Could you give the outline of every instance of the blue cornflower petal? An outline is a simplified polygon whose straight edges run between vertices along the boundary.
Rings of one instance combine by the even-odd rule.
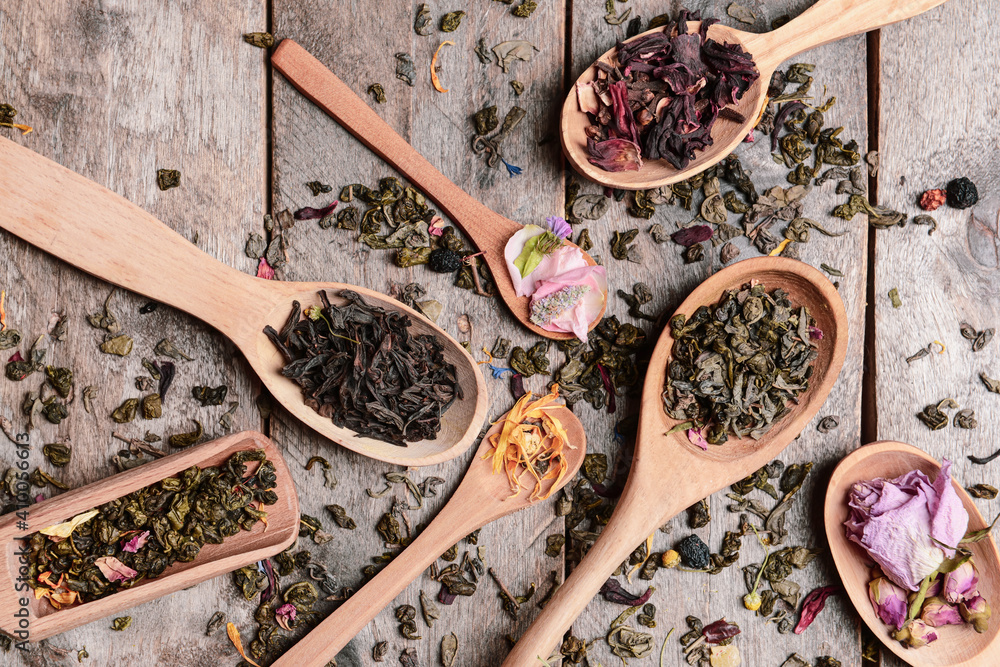
[[[507,169],[510,176],[512,178],[516,175],[520,175],[522,172],[522,168],[512,165],[502,158],[501,160]]]
[[[493,379],[498,379],[502,378],[505,372],[514,372],[513,368],[498,367],[491,364],[487,364],[491,371]]]

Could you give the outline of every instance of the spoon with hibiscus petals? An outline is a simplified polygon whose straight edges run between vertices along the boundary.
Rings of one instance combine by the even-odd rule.
[[[500,296],[513,314],[526,327],[547,339],[564,340],[576,337],[574,333],[546,329],[532,321],[532,301],[526,296],[520,296],[509,271],[505,250],[509,241],[523,226],[492,211],[449,180],[388,125],[385,121],[319,60],[294,41],[285,38],[271,56],[271,63],[289,82],[365,145],[399,172],[437,204],[482,253]],[[587,321],[576,323],[575,330],[582,333],[594,328],[603,316],[607,299],[607,288],[603,269],[584,251],[581,257],[575,256],[580,268],[561,274],[576,282],[569,285],[560,283],[557,276],[547,283],[548,290],[573,287],[585,284],[578,281],[581,274],[591,274],[586,284],[586,295],[578,297],[576,303],[583,303]],[[535,296],[540,302],[545,295],[541,287]],[[561,245],[577,248],[566,239]],[[545,303],[559,305],[557,298]]]
[[[872,580],[873,561],[861,546],[848,539],[844,523],[848,516],[848,501],[852,485],[878,478],[893,479],[915,470],[921,471],[934,481],[941,472],[941,464],[922,451],[910,445],[893,441],[882,441],[861,447],[843,459],[834,471],[827,490],[824,509],[824,520],[831,553],[848,595],[864,621],[885,646],[906,663],[915,667],[986,667],[997,664],[995,647],[1000,630],[1000,620],[992,619],[984,633],[979,633],[969,624],[953,624],[929,629],[938,639],[918,648],[908,648],[891,636],[895,628],[890,628],[877,615],[869,596],[869,584]],[[990,604],[1000,603],[1000,554],[992,536],[978,541],[959,545],[970,551],[979,576],[978,592]],[[981,531],[989,526],[967,492],[953,479],[952,485],[968,515],[968,532]]]
[[[578,98],[578,90],[599,77],[598,62],[607,67],[617,66],[618,46],[601,55],[595,63],[583,72],[567,96],[562,109],[560,134],[564,152],[572,168],[588,179],[611,188],[631,190],[652,189],[686,180],[726,158],[753,130],[768,99],[768,84],[777,66],[789,58],[815,47],[911,18],[942,4],[946,0],[817,0],[808,10],[776,30],[761,34],[749,33],[718,24],[709,25],[706,37],[724,45],[737,45],[751,55],[759,75],[735,104],[725,108],[710,128],[706,146],[694,153],[694,157],[680,169],[665,158],[648,160],[643,153],[641,167],[635,170],[636,159],[626,156],[623,143],[604,142],[618,147],[614,154],[604,155],[604,168],[591,163],[592,156],[588,148],[587,128],[594,124]],[[625,44],[647,39],[664,31],[658,27],[625,40]],[[697,35],[702,25],[691,20],[686,26],[688,33]],[[629,168],[623,169],[618,161],[629,164]],[[696,131],[686,128],[685,132],[695,135]]]

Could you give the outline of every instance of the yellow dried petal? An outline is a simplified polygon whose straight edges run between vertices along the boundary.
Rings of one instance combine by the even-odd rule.
[[[52,537],[68,538],[76,527],[92,518],[98,514],[98,510],[94,509],[76,516],[69,521],[44,528],[38,531],[44,535]]]
[[[227,625],[227,634],[242,658],[255,667],[261,667],[249,657],[248,657],[243,648],[239,632],[235,625],[230,621]]]

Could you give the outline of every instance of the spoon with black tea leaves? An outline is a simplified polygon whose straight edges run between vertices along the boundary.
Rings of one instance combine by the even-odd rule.
[[[834,471],[828,486],[824,508],[824,521],[831,554],[847,593],[862,618],[884,645],[903,661],[915,667],[988,667],[997,664],[996,647],[1000,633],[1000,624],[994,618],[985,633],[977,633],[970,625],[950,625],[933,628],[940,638],[921,648],[907,648],[891,637],[891,631],[875,614],[868,593],[872,561],[864,549],[847,538],[844,523],[848,516],[848,496],[853,484],[878,478],[895,478],[914,470],[922,470],[932,481],[940,473],[941,463],[915,447],[896,441],[882,441],[860,447],[843,459]],[[992,536],[981,541],[965,545],[973,554],[974,562],[979,574],[979,591],[988,602],[995,605],[1000,589],[1000,553]],[[967,492],[953,479],[953,486],[969,516],[969,531],[983,530],[988,524]]]
[[[504,257],[504,249],[511,236],[522,228],[521,224],[495,213],[449,180],[397,133],[328,68],[296,42],[285,38],[271,56],[271,63],[289,82],[365,145],[399,172],[428,197],[438,204],[442,210],[482,252],[500,296],[521,324],[543,337],[556,340],[574,339],[574,334],[548,331],[530,321],[530,298],[517,296]],[[606,297],[604,307],[589,326],[591,330],[600,322],[606,307]],[[584,258],[590,266],[597,264],[585,251]]]
[[[186,312],[206,322],[232,340],[273,395],[291,414],[324,436],[364,456],[403,466],[431,466],[462,454],[476,441],[488,409],[485,381],[475,361],[459,343],[423,315],[384,294],[347,284],[285,282],[256,278],[217,261],[146,212],[115,193],[8,139],[0,139],[0,228],[96,277]],[[442,344],[445,360],[454,365],[461,394],[441,417],[441,429],[435,440],[425,439],[403,447],[359,435],[332,422],[305,404],[300,387],[281,374],[285,360],[263,331],[266,324],[280,330],[295,300],[304,307],[320,305],[319,291],[324,290],[336,306],[347,302],[338,295],[341,291],[355,291],[370,304],[405,314],[410,320],[412,334],[432,334]]]
[[[505,474],[492,472],[492,461],[485,459],[492,447],[488,438],[505,426],[503,416],[483,439],[464,478],[450,500],[434,519],[403,552],[399,554],[378,574],[276,661],[271,667],[323,667],[387,605],[401,593],[449,547],[479,528],[502,517],[530,506],[529,491],[524,489],[518,496],[511,498],[511,490]],[[586,437],[582,424],[568,408],[561,407],[550,414],[564,426],[570,447],[564,448],[568,468],[560,481],[549,480],[543,483],[542,494],[552,495],[573,480],[586,455]]]
[[[792,303],[807,308],[822,333],[807,390],[797,398],[797,404],[760,439],[731,437],[725,444],[703,450],[691,443],[683,430],[669,433],[678,422],[667,417],[662,400],[667,367],[673,356],[674,340],[669,327],[665,328],[654,349],[643,386],[635,451],[627,482],[612,517],[591,549],[513,648],[503,665],[509,667],[535,665],[549,656],[567,630],[616,569],[641,542],[672,517],[703,498],[747,476],[773,459],[797,436],[823,405],[842,367],[847,352],[848,328],[846,311],[835,287],[820,271],[800,261],[778,257],[759,257],[738,262],[709,277],[688,296],[675,313],[689,317],[701,306],[717,303],[724,292],[756,280],[769,291],[777,287],[786,290]]]
[[[811,7],[790,22],[768,33],[749,33],[718,24],[708,27],[708,37],[720,43],[739,44],[753,57],[760,75],[734,107],[730,116],[720,116],[711,129],[712,145],[698,152],[686,167],[678,169],[665,159],[645,160],[638,171],[609,172],[590,163],[585,129],[593,123],[579,105],[575,85],[569,92],[562,109],[560,133],[564,153],[573,169],[590,180],[611,188],[631,190],[652,189],[684,180],[701,172],[727,157],[745,138],[756,125],[767,98],[767,86],[776,68],[787,59],[815,47],[911,18],[942,4],[946,0],[817,0]],[[588,83],[597,77],[597,65],[592,65],[579,76],[577,83]],[[617,46],[599,57],[598,61],[610,64],[617,52]],[[664,30],[656,27],[625,41],[630,42]],[[688,33],[697,33],[700,23],[688,22]]]

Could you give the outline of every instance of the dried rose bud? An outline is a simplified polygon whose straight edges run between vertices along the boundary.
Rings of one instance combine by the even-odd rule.
[[[937,597],[927,598],[922,608],[920,618],[928,625],[932,627],[940,627],[946,625],[961,625],[963,620],[958,608],[948,604],[943,598]]]
[[[901,629],[905,623],[907,614],[907,592],[883,575],[869,583],[869,596],[876,613],[885,625],[898,629]]]
[[[946,191],[941,189],[928,190],[921,194],[918,202],[921,209],[928,211],[934,211],[946,202]]]
[[[972,562],[966,561],[954,571],[945,574],[943,596],[949,603],[956,604],[977,596],[978,574]]]
[[[912,620],[902,629],[894,633],[893,637],[905,645],[912,648],[919,648],[927,645],[938,639],[937,633],[930,627],[920,620]]]
[[[991,616],[991,610],[987,601],[981,596],[977,596],[961,604],[959,609],[962,617],[965,621],[971,623],[978,633],[985,633],[988,628],[988,622]]]
[[[672,549],[663,553],[661,559],[661,567],[668,569],[675,568],[680,562],[680,554]]]

